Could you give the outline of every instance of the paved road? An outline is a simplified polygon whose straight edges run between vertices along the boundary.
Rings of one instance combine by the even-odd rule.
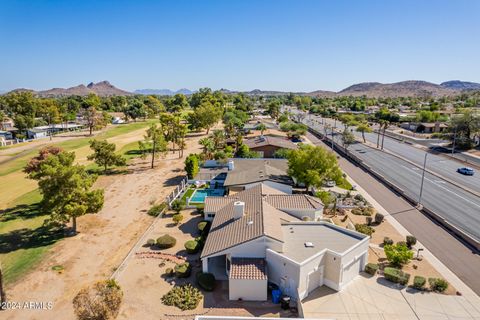
[[[455,160],[447,158],[444,156],[428,153],[427,160],[427,169],[444,177],[451,180],[455,183],[480,193],[480,175],[477,171],[477,174],[473,176],[465,176],[456,172],[457,168],[465,166],[465,165]],[[425,151],[386,136],[384,140],[384,148],[409,160],[423,167]],[[366,140],[376,145],[378,135],[375,133],[366,133],[365,136]],[[320,117],[310,115],[310,116],[305,119],[305,123],[308,119],[320,121]],[[334,120],[330,119],[325,119],[322,121],[329,123],[330,125],[334,125]],[[321,126],[318,122],[309,122],[310,125]],[[337,127],[343,130],[343,125],[337,121]],[[361,139],[361,133],[353,131],[354,134]]]
[[[469,234],[474,238],[480,241],[480,198],[462,189],[455,185],[426,172],[421,203],[427,208],[432,210],[458,228]],[[387,153],[371,148],[360,143],[357,143],[349,147],[349,151],[361,159],[373,169],[384,176],[407,193],[407,195],[415,199],[419,198],[422,171],[415,166],[406,161]],[[324,127],[316,122],[307,121],[307,118],[303,121],[313,128],[322,133],[324,132]],[[341,135],[336,133],[334,136],[335,141],[341,144]],[[407,149],[410,154],[416,155],[415,151]],[[438,164],[435,168],[442,168]]]
[[[398,221],[441,261],[454,273],[475,292],[480,295],[480,256],[471,252],[468,247],[454,237],[440,226],[420,212],[401,197],[385,186],[361,168],[340,157],[339,162],[342,169],[364,189]],[[308,133],[308,137],[314,144],[325,146],[321,140]]]

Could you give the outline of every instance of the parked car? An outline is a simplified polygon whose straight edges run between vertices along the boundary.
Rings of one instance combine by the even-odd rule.
[[[457,172],[462,174],[467,175],[473,176],[474,174],[474,169],[466,167],[461,167],[463,168],[459,168],[458,167]]]
[[[325,183],[326,188],[327,187],[335,187],[336,184],[335,181],[331,180],[327,181]]]

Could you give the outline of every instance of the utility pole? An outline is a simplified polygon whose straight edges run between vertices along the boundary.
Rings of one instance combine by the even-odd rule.
[[[331,146],[332,152],[334,149],[334,129],[332,126],[332,132],[331,130],[332,137]]]
[[[425,154],[423,168],[421,183],[419,198],[418,202],[418,206],[421,206],[422,192],[423,194],[424,179],[425,175],[426,165],[428,153],[426,151]]]
[[[453,144],[452,149],[452,157],[454,154],[455,145],[456,141],[457,127],[457,126],[456,125],[454,132]]]

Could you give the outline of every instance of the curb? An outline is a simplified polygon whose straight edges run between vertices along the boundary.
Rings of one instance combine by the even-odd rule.
[[[338,146],[338,144],[334,141],[334,149],[348,160],[357,164],[388,187],[396,192],[413,205],[417,205],[417,202],[405,193],[405,191],[397,186],[382,175],[371,168],[356,156],[350,153],[345,153],[344,149]],[[480,250],[480,242],[475,239],[470,235],[452,224],[440,215],[429,209],[423,207],[420,211],[438,223],[455,236],[470,246],[478,253]],[[322,137],[324,136],[316,131],[316,130],[309,127],[309,131],[313,134]],[[327,141],[331,143],[330,139],[326,137]]]

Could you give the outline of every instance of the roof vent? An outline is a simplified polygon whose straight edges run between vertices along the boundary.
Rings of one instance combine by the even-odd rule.
[[[250,219],[247,223],[247,225],[253,225],[253,221],[251,220]]]
[[[245,202],[239,201],[235,201],[233,205],[234,209],[234,219],[238,219],[242,217],[244,217],[243,216],[245,212]]]
[[[304,244],[306,248],[313,248],[314,246],[312,242],[305,242]]]

